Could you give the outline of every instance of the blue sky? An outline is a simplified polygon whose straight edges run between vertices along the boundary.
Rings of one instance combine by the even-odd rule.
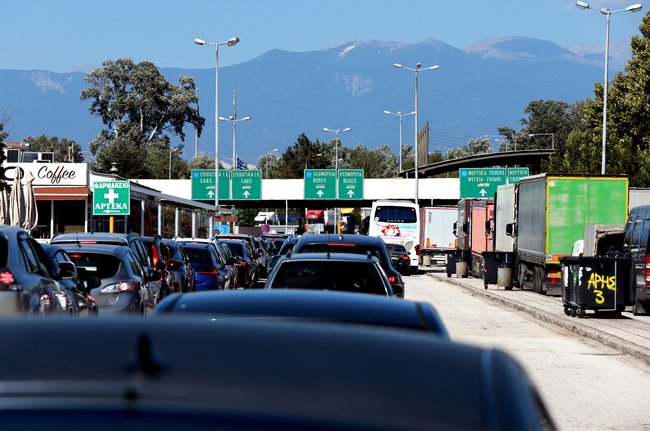
[[[1,0],[0,5],[0,69],[42,70],[66,72],[84,65],[100,65],[106,59],[130,58],[137,62],[147,60],[161,67],[214,68],[214,48],[193,44],[195,37],[218,43],[237,35],[241,41],[237,46],[220,48],[219,67],[248,61],[272,49],[303,52],[323,49],[342,42],[358,39],[416,43],[429,38],[437,39],[459,48],[484,39],[497,37],[522,36],[551,41],[563,46],[584,42],[596,45],[604,43],[606,31],[606,16],[594,11],[575,8],[575,1],[553,0],[467,0],[463,1],[419,0],[330,0],[326,2],[302,0],[241,0],[237,1],[207,0],[176,1],[114,0],[109,1],[75,0]],[[635,34],[648,8],[645,1],[606,0],[601,3],[589,3],[596,7],[607,7],[613,11],[640,2],[645,8],[640,13],[621,12],[611,16],[610,37],[629,39]]]

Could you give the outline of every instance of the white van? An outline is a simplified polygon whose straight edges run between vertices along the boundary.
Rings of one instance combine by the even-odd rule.
[[[373,203],[370,215],[368,231],[368,236],[379,236],[388,244],[400,244],[404,246],[408,252],[410,257],[410,261],[411,273],[416,273],[419,267],[420,239],[420,216],[419,205],[410,201],[402,200],[378,200]]]
[[[262,226],[266,224],[270,225],[274,225],[278,224],[278,216],[276,212],[259,212],[254,219],[254,226]]]

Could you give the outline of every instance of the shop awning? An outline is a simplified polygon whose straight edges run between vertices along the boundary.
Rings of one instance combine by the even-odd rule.
[[[88,200],[89,196],[89,187],[35,187],[34,192],[36,200]]]

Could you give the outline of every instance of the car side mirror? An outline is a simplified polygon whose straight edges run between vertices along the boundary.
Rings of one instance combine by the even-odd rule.
[[[170,268],[173,270],[178,269],[181,265],[181,263],[179,261],[175,260],[171,260],[170,263]]]
[[[75,264],[73,262],[65,261],[60,261],[57,265],[57,271],[60,279],[73,279],[77,278],[77,272]]]
[[[158,271],[165,271],[167,267],[166,263],[163,261],[158,261],[157,263],[156,261],[155,269]]]
[[[155,271],[150,271],[145,278],[146,281],[158,281],[162,279],[162,275],[159,272]]]
[[[506,235],[512,237],[516,236],[516,227],[515,223],[511,223],[506,225]]]
[[[468,234],[469,232],[469,224],[468,222],[464,222],[462,226],[462,229],[463,233]]]

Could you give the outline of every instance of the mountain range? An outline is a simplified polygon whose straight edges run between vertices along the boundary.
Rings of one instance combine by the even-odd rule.
[[[236,89],[237,118],[252,117],[251,121],[237,124],[236,143],[238,157],[254,165],[259,157],[278,147],[281,153],[303,133],[312,141],[335,139],[335,134],[323,132],[324,127],[335,130],[350,127],[351,131],[339,135],[344,148],[362,144],[372,149],[387,143],[397,155],[399,148],[399,119],[392,115],[383,115],[384,111],[409,113],[414,110],[415,72],[392,67],[396,62],[412,69],[420,62],[423,68],[439,65],[439,69],[422,71],[418,75],[418,112],[420,128],[429,123],[429,151],[443,151],[466,144],[469,139],[484,135],[498,135],[497,127],[506,126],[518,129],[526,107],[533,100],[552,100],[572,103],[594,96],[594,84],[604,77],[604,47],[585,44],[562,47],[552,42],[522,37],[483,40],[460,49],[433,38],[415,44],[375,41],[351,41],[317,51],[295,52],[272,50],[247,62],[219,68],[219,117],[229,117],[233,111],[233,94]],[[87,66],[68,73],[0,69],[0,108],[11,115],[8,140],[15,141],[42,135],[73,139],[85,149],[103,127],[101,120],[88,112],[89,102],[78,101],[81,91],[87,87],[84,77],[91,68]],[[189,75],[196,79],[200,99],[199,108],[207,123],[198,142],[198,155],[214,156],[215,69],[159,68],[169,81],[176,82],[179,75]],[[625,66],[631,55],[629,40],[611,39],[610,44],[610,79]],[[219,139],[220,158],[227,163],[232,162],[233,132],[232,122],[220,122]],[[414,116],[403,117],[403,143],[413,143]],[[195,151],[194,130],[187,129],[183,157],[193,159]],[[181,143],[179,138],[172,137],[172,146]]]

